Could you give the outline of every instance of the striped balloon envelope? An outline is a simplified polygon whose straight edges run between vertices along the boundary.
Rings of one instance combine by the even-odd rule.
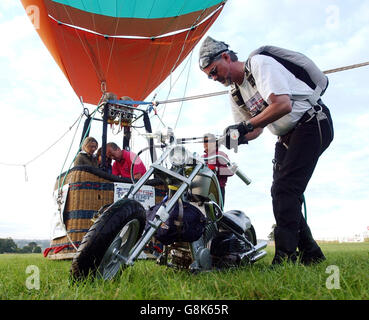
[[[82,0],[21,0],[39,35],[68,80],[78,97],[91,104],[97,104],[104,90],[114,93],[118,96],[128,96],[136,100],[143,100],[178,67],[218,17],[226,1],[221,0]]]

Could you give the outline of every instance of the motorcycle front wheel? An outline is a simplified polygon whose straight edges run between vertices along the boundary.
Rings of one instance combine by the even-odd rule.
[[[115,203],[111,206],[98,218],[85,235],[73,259],[71,267],[71,275],[74,280],[79,280],[85,278],[89,275],[93,277],[101,277],[106,280],[114,278],[124,265],[124,261],[129,255],[132,249],[142,234],[145,226],[146,218],[146,211],[139,202],[129,199],[123,199]]]

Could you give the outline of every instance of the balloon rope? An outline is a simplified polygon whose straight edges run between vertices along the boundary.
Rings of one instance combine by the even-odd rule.
[[[184,90],[184,97],[186,94],[188,83],[191,67],[193,52],[192,50],[190,58],[190,63],[188,69],[186,82]],[[178,114],[174,127],[175,130],[178,124],[182,109],[184,101],[182,100]]]
[[[53,143],[43,151],[28,161],[23,164],[17,164],[0,162],[0,165],[9,166],[20,166],[24,167],[25,173],[26,181],[28,181],[28,177],[26,173],[26,166],[35,161],[42,156],[47,152],[59,142],[69,133],[76,124],[81,117],[83,115],[79,115],[75,122],[70,126],[68,130],[64,133]]]
[[[222,91],[205,94],[197,95],[188,97],[172,99],[168,100],[160,101],[154,101],[153,104],[157,105],[161,104],[174,103],[184,101],[194,100],[198,99],[211,97],[221,95],[227,94],[230,92],[227,90],[223,91]],[[333,73],[344,71],[361,67],[369,65],[369,61],[367,62],[361,63],[347,66],[329,70],[323,71],[324,74],[328,74]]]
[[[193,24],[192,25],[188,30],[185,38],[182,45],[181,50],[178,56],[176,61],[171,69],[169,78],[170,80],[170,87],[167,95],[167,99],[168,99],[171,92],[175,83],[172,86],[172,74],[176,67],[184,51],[185,46],[189,36],[192,30],[197,27],[197,24],[200,19],[203,15],[205,11],[205,9],[200,12],[200,13]],[[164,105],[161,118],[163,119],[164,117],[165,112],[166,108],[166,105]],[[179,76],[177,79],[178,80]]]
[[[348,70],[365,66],[367,66],[369,65],[369,61],[367,62],[361,63],[347,66],[339,68],[327,70],[323,72],[326,74],[328,74],[343,71]]]

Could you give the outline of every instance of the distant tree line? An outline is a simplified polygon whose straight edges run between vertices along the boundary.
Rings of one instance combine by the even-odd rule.
[[[273,224],[272,227],[272,231],[269,233],[268,238],[269,241],[273,241],[275,240],[274,237],[274,230],[276,226],[276,224]]]
[[[35,242],[30,242],[22,248],[19,248],[12,238],[0,238],[0,254],[5,253],[41,253],[42,251],[41,247]]]

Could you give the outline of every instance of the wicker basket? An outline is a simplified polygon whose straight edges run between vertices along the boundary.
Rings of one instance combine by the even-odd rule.
[[[44,256],[50,259],[72,259],[75,252],[75,247],[79,246],[84,236],[93,223],[91,220],[95,213],[103,206],[114,202],[114,182],[120,182],[131,183],[130,179],[120,178],[106,173],[98,169],[85,166],[79,166],[70,170],[64,181],[64,175],[57,179],[55,186],[56,191],[61,184],[69,184],[69,188],[64,210],[64,221],[68,236],[57,238],[52,240],[49,248],[44,251]],[[155,187],[155,203],[159,203],[163,198],[166,192],[163,183],[154,179],[148,181],[147,185],[151,185]]]

